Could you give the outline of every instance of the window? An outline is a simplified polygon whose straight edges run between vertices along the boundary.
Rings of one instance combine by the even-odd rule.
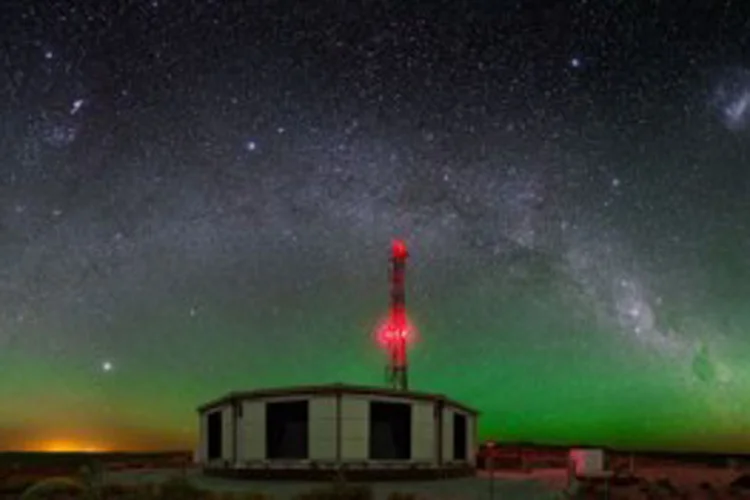
[[[467,418],[464,414],[454,413],[453,416],[453,460],[467,460]]]
[[[222,457],[223,425],[222,418],[222,410],[218,410],[207,414],[207,456],[208,460],[214,460],[223,458]]]
[[[276,402],[266,404],[266,454],[268,459],[308,459],[309,419],[309,407],[307,399],[302,401]]]
[[[369,441],[369,458],[379,460],[409,460],[411,456],[411,405],[404,403],[381,402],[373,401],[370,404]]]

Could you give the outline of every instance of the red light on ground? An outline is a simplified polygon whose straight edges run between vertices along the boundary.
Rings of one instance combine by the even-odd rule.
[[[403,240],[394,240],[392,243],[392,257],[395,259],[404,259],[408,257],[408,250],[406,245]]]

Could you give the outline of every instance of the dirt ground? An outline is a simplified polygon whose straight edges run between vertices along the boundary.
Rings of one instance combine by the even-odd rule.
[[[412,493],[429,500],[473,500],[508,499],[537,500],[558,498],[568,485],[566,470],[559,469],[538,469],[528,473],[520,472],[495,472],[492,478],[486,472],[479,472],[476,477],[462,479],[422,482],[376,483],[372,485],[376,499],[385,499],[392,492]],[[666,466],[645,468],[636,471],[637,480],[631,486],[609,486],[609,499],[635,500],[650,498],[687,498],[696,500],[711,499],[750,498],[750,493],[730,492],[729,484],[742,473],[738,471],[697,467]],[[197,470],[191,470],[186,474],[196,486],[219,492],[228,491],[240,491],[264,493],[279,499],[290,498],[296,494],[313,488],[320,483],[288,482],[259,482],[205,477]],[[129,484],[143,482],[160,481],[185,472],[171,470],[108,472],[107,481]],[[591,498],[605,498],[604,490],[600,488]]]
[[[386,499],[393,492],[416,494],[423,498],[433,500],[470,500],[508,499],[543,500],[556,498],[556,493],[552,486],[528,477],[513,479],[503,479],[498,477],[492,482],[485,478],[475,477],[470,478],[423,482],[372,483],[376,500]],[[322,483],[288,482],[267,482],[223,479],[203,476],[199,471],[193,470],[188,473],[190,479],[196,486],[219,492],[229,491],[233,492],[242,491],[267,494],[281,500],[320,486]],[[107,474],[106,480],[113,483],[134,484],[145,482],[158,482],[183,472],[159,470],[157,471],[122,471]]]
[[[491,479],[487,471],[479,471],[476,477],[443,481],[378,483],[372,484],[376,499],[385,499],[393,492],[414,494],[426,500],[481,500],[510,499],[537,500],[559,498],[568,485],[566,469],[558,468],[540,468],[529,472],[515,471],[495,471]],[[750,488],[747,493],[730,490],[730,484],[739,476],[750,471],[698,466],[665,464],[661,466],[651,465],[647,467],[636,468],[636,480],[630,485],[610,486],[609,495],[605,496],[601,487],[593,494],[585,497],[633,500],[652,498],[715,499],[746,498],[750,500]],[[263,493],[278,499],[290,498],[299,493],[321,486],[321,483],[290,482],[264,482],[206,477],[195,467],[163,467],[153,468],[141,463],[119,470],[105,470],[103,478],[106,483],[129,485],[148,483],[159,483],[176,476],[185,476],[197,487],[217,492],[246,492]]]

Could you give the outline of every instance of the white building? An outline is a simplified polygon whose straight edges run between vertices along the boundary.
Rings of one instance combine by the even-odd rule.
[[[329,478],[339,470],[349,479],[384,479],[396,477],[431,478],[460,476],[474,472],[477,422],[477,411],[439,395],[336,384],[334,385],[273,389],[233,393],[200,407],[200,435],[196,458],[208,474],[269,478]]]

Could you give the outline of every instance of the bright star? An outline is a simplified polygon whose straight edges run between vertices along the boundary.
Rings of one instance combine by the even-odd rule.
[[[71,115],[75,115],[80,109],[84,103],[84,99],[76,99],[72,104],[70,112]]]

